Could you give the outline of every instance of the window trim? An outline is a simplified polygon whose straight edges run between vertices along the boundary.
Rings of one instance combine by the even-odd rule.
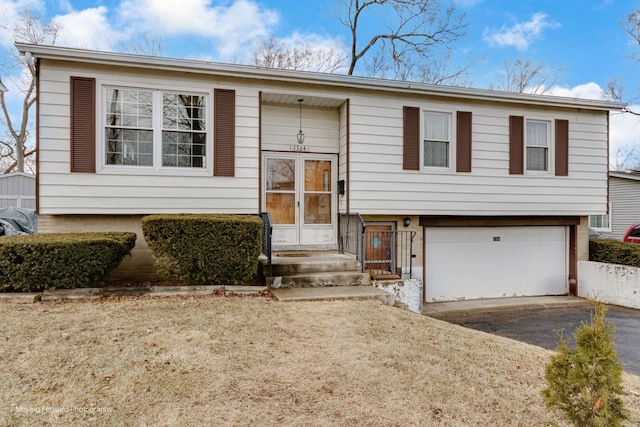
[[[97,141],[98,146],[96,155],[100,173],[119,174],[182,176],[213,176],[214,143],[213,139],[214,125],[213,102],[215,90],[177,84],[173,85],[159,84],[132,84],[119,81],[111,81],[103,80],[95,83],[100,90],[96,90],[96,120],[98,132]],[[106,93],[109,88],[152,91],[153,100],[153,166],[121,165],[112,165],[106,164],[106,137],[105,133],[106,125]],[[206,166],[201,168],[162,166],[162,92],[179,93],[189,95],[204,96],[206,100],[206,143],[205,147],[206,157]]]
[[[543,175],[545,176],[554,174],[555,164],[555,122],[552,118],[525,117],[524,119],[523,140],[523,169],[525,175]],[[529,122],[536,123],[543,123],[547,124],[547,170],[530,170],[528,167],[528,147],[529,149],[528,141],[527,130]],[[531,146],[534,147],[542,147],[540,146]]]
[[[419,142],[420,168],[421,172],[435,173],[452,174],[456,173],[456,161],[457,155],[456,146],[456,123],[454,122],[457,110],[441,109],[436,110],[432,109],[420,108],[420,138]],[[425,166],[425,141],[426,132],[425,115],[427,114],[434,114],[446,116],[448,117],[448,155],[449,163],[447,167],[435,166]]]
[[[608,213],[599,215],[589,215],[588,224],[589,228],[590,228],[598,232],[612,232],[612,203],[608,203]],[[605,216],[609,217],[608,218],[608,227],[605,228],[601,227],[592,227],[591,225],[591,221],[592,217],[603,217]]]

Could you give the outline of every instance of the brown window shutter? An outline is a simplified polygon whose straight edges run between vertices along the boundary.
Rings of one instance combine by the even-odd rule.
[[[219,89],[214,89],[214,176],[226,176],[231,177],[235,176],[235,90]]]
[[[472,168],[472,112],[467,112],[457,111],[456,152],[456,172],[471,172]]]
[[[419,170],[420,148],[419,134],[420,126],[420,109],[417,107],[411,107],[405,106],[403,109],[403,169],[408,170]]]
[[[523,174],[524,170],[523,166],[524,164],[524,117],[520,116],[510,116],[509,119],[509,174]]]
[[[95,150],[96,144],[96,139],[95,116],[96,111],[95,86],[95,79],[91,78],[77,77],[72,76],[70,82],[71,103],[70,108],[71,112],[70,134],[71,172],[95,173],[96,154]]]
[[[568,132],[569,125],[568,120],[555,120],[555,176],[568,176],[568,142],[569,137]]]

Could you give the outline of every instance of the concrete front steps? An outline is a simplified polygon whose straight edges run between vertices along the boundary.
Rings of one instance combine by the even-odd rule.
[[[276,289],[321,287],[336,286],[356,286],[369,285],[369,279],[368,274],[362,272],[360,266],[353,255],[327,252],[278,252],[273,254],[271,269],[265,256],[261,256],[267,288]]]

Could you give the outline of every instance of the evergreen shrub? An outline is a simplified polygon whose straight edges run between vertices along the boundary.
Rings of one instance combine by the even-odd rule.
[[[125,255],[129,255],[135,244],[136,234],[127,232],[96,232],[92,233],[79,233],[19,235],[0,237],[0,291],[42,291],[46,289],[90,287],[120,264]]]
[[[623,421],[628,418],[628,413],[624,407],[621,395],[625,395],[622,385],[622,377],[623,367],[615,350],[615,326],[606,320],[606,305],[595,301],[591,315],[591,320],[589,324],[584,323],[574,332],[575,348],[571,348],[571,339],[564,340],[561,336],[555,353],[546,367],[545,376],[547,388],[541,392],[543,399],[548,408],[561,410],[578,427],[612,427],[621,426]]]
[[[192,214],[176,214],[174,215],[153,215],[142,218],[142,228],[144,236],[153,254],[159,262],[159,273],[167,279],[185,282],[191,285],[205,285],[209,284],[236,285],[245,284],[255,276],[262,245],[262,221],[258,216],[242,215]]]

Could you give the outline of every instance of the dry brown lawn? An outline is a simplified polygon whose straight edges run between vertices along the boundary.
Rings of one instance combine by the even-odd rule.
[[[550,352],[533,346],[452,325],[373,302],[359,301],[280,303],[269,299],[212,296],[193,298],[133,298],[25,305],[8,303],[0,304],[0,425],[217,426],[440,426],[567,425],[559,415],[547,412],[539,395],[544,386],[543,371]],[[629,425],[640,426],[640,377],[625,375],[626,403],[633,413]]]

